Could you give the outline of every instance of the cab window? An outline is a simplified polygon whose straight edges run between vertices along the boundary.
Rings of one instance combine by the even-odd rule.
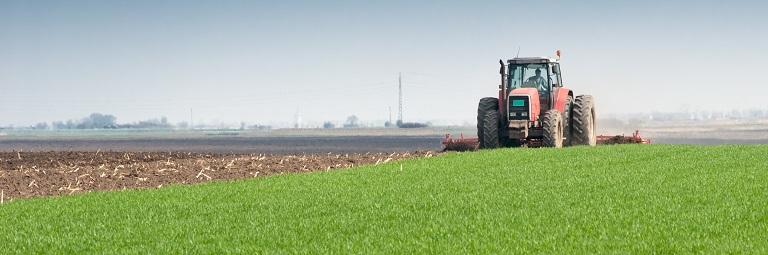
[[[550,85],[549,84],[548,73],[549,73],[547,64],[525,64],[523,70],[523,75],[524,79],[522,87],[532,88],[536,88],[541,93],[548,93]]]
[[[520,88],[522,85],[522,69],[520,66],[516,65],[510,65],[509,68],[509,74],[508,79],[509,87],[510,91],[512,89]]]
[[[509,65],[508,72],[508,89],[523,88],[536,88],[540,93],[545,94],[549,93],[551,86],[549,67],[549,64],[518,64],[514,65]]]

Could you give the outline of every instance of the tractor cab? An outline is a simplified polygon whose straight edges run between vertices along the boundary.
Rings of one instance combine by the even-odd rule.
[[[542,58],[517,58],[508,60],[506,71],[503,75],[506,75],[506,82],[507,86],[506,91],[512,91],[518,88],[534,88],[538,91],[541,111],[548,111],[552,106],[552,95],[554,90],[562,86],[562,82],[559,65],[556,59]]]

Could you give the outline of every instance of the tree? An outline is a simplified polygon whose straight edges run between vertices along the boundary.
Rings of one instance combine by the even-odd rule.
[[[354,128],[359,127],[359,120],[357,116],[353,115],[349,116],[348,116],[346,121],[344,125],[345,128]]]
[[[87,117],[82,120],[78,125],[76,125],[78,129],[84,129],[105,128],[110,128],[116,126],[116,117],[112,115],[106,114],[96,113],[92,113]]]
[[[325,123],[324,121],[323,128],[328,129],[336,128],[335,127],[335,126],[332,122],[328,121],[326,121]]]
[[[42,122],[35,124],[33,127],[33,129],[44,130],[48,129],[49,126],[48,126],[47,122]]]

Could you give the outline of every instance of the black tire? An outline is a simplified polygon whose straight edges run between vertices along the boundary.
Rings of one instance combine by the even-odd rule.
[[[596,114],[593,97],[590,95],[579,95],[574,101],[571,120],[572,120],[572,138],[571,145],[581,145],[596,146]]]
[[[478,113],[481,111],[485,112],[487,111],[494,110],[498,110],[498,99],[493,97],[485,97],[480,100],[478,106]]]
[[[564,136],[565,140],[564,142],[564,146],[571,146],[571,143],[573,139],[572,134],[572,120],[571,120],[573,105],[573,98],[572,96],[568,96],[565,103],[565,106],[563,114],[564,132]]]
[[[484,148],[483,147],[485,143],[484,138],[484,132],[483,134],[484,128],[485,116],[487,112],[494,111],[498,112],[498,99],[491,97],[482,98],[479,102],[478,106],[477,119],[477,135],[479,140],[480,148]]]
[[[542,119],[543,135],[542,143],[544,147],[552,147],[559,148],[563,147],[563,137],[564,131],[563,118],[561,113],[557,109],[553,109],[546,112]]]
[[[493,110],[491,111],[487,111],[484,116],[482,122],[483,126],[481,130],[482,130],[482,136],[480,146],[481,149],[491,149],[500,147],[499,130],[499,116],[497,110]]]

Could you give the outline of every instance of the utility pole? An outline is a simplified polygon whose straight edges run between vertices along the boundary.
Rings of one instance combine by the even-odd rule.
[[[297,129],[302,127],[302,120],[300,112],[298,108],[297,109],[295,116],[295,123],[294,128],[296,128]]]
[[[193,116],[193,110],[194,109],[190,108],[190,118],[189,127],[190,129],[194,129]]]
[[[402,81],[402,76],[400,72],[398,75],[399,96],[399,101],[398,105],[399,109],[398,110],[398,123],[402,123],[403,121],[403,100]]]

